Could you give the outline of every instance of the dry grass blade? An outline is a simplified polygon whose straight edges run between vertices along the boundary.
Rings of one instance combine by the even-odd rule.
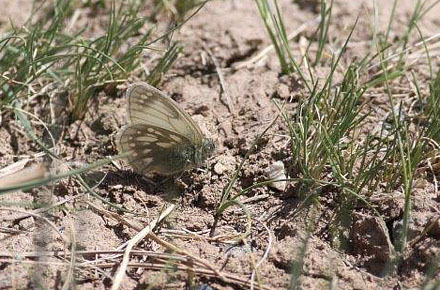
[[[59,231],[56,225],[46,218],[37,214],[23,210],[15,208],[0,207],[0,211],[10,211],[24,213],[27,215],[40,219],[45,222],[51,227],[55,230],[55,232],[59,235],[62,240],[64,244],[66,244],[66,240],[62,233]]]
[[[60,201],[52,204],[50,206],[38,208],[34,210],[31,212],[21,215],[22,216],[8,218],[8,217],[2,220],[7,221],[12,221],[16,222],[16,221],[25,219],[32,216],[32,214],[39,214],[48,211],[57,207],[60,206],[65,203],[73,200],[79,197],[83,196],[83,194],[79,194],[74,196],[73,196]]]
[[[30,160],[30,158],[25,158],[21,160],[20,160],[9,165],[1,169],[0,170],[0,178],[13,174],[20,171],[25,168],[25,167],[28,163]]]
[[[4,176],[0,178],[0,188],[5,188],[18,185],[29,182],[42,179],[48,176],[48,171],[44,164],[39,163],[31,166],[28,168],[24,168],[20,170]],[[28,160],[23,160],[27,163]]]
[[[69,264],[65,262],[45,262],[29,260],[7,259],[0,259],[0,263],[12,263],[35,264],[45,264],[57,266],[61,267]],[[126,267],[135,268],[144,268],[154,270],[161,270],[168,269],[169,265],[160,264],[154,263],[128,263]],[[224,274],[228,281],[229,281],[247,288],[251,286],[250,285],[247,278],[245,278],[232,274],[228,273],[224,273]],[[75,267],[88,268],[114,268],[117,263],[100,263],[92,265],[83,263],[77,263]],[[210,277],[217,277],[217,275],[210,270],[206,269],[191,269],[195,273],[200,275],[204,275]],[[182,271],[189,271],[188,267],[183,265],[179,265],[173,268]],[[260,289],[267,290],[274,289],[267,286],[261,286]]]
[[[257,274],[257,270],[260,266],[267,258],[272,247],[272,243],[273,237],[272,239],[272,234],[268,227],[265,223],[262,223],[263,226],[267,232],[269,237],[268,242],[268,244],[264,253],[260,260],[256,263],[252,272],[251,276],[251,280],[250,285],[251,283],[250,289],[254,289],[254,281],[255,277],[258,273]],[[258,285],[261,286],[261,285],[262,284]]]
[[[9,258],[14,258],[18,257],[23,258],[28,258],[32,259],[46,256],[50,256],[59,258],[63,258],[70,257],[71,253],[63,251],[39,251],[37,252],[24,252],[18,254],[14,252],[0,252],[0,257]],[[185,260],[185,257],[177,255],[166,253],[156,253],[151,251],[141,250],[135,250],[131,251],[131,256],[139,256],[159,258],[166,259]],[[89,251],[83,250],[74,251],[77,256],[106,255],[112,254],[119,255],[124,254],[125,250],[93,250]]]
[[[71,243],[71,252],[70,261],[68,269],[67,276],[63,285],[62,290],[66,290],[69,289],[71,284],[74,280],[74,274],[76,263],[76,235],[74,226],[72,221],[70,221],[69,227],[70,225]]]
[[[134,246],[138,244],[142,240],[155,228],[157,224],[165,218],[175,209],[176,205],[171,205],[156,219],[154,220],[146,227],[133,237],[129,242],[125,251],[122,262],[119,268],[116,273],[113,284],[111,289],[114,290],[119,289],[120,286],[125,275],[126,270],[129,262],[130,253]]]
[[[172,244],[165,241],[161,239],[156,235],[154,233],[150,233],[149,237],[156,242],[161,245],[179,254],[186,256],[199,263],[206,267],[214,273],[224,281],[227,282],[227,280],[225,276],[211,265],[207,262],[189,253],[188,252],[177,247]]]
[[[213,54],[209,48],[207,46],[203,45],[203,46],[205,50],[211,58],[214,65],[219,78],[220,84],[223,92],[225,96],[227,106],[230,113],[233,114],[235,113],[234,104],[233,102],[223,74],[217,59]]]
[[[266,46],[263,50],[262,50],[256,55],[247,60],[235,63],[232,68],[235,70],[239,70],[245,68],[250,68],[254,66],[256,64],[275,48],[273,44]],[[291,40],[297,36],[305,30],[312,25],[314,25],[320,22],[321,17],[319,16],[314,19],[303,24],[295,30],[288,35],[288,40]]]
[[[411,46],[404,49],[399,49],[401,50],[371,65],[366,70],[370,70],[378,67],[384,62],[395,59],[403,54],[407,53],[414,49],[418,47],[422,47],[425,44],[429,42],[434,41],[440,38],[440,33],[438,33],[417,43]]]
[[[110,217],[120,222],[125,225],[134,229],[141,232],[142,228],[141,226],[134,223],[133,221],[129,220],[114,212],[109,211],[92,203],[88,201],[86,201],[86,204],[93,208],[100,213],[108,217]]]
[[[189,258],[190,259],[205,267],[210,270],[223,280],[226,281],[226,277],[208,262],[177,247],[172,244],[165,241],[156,235],[152,231],[147,234],[148,237],[171,251]],[[136,230],[141,231],[142,229],[137,225],[133,222],[124,218],[117,214],[106,210],[99,207],[89,202],[86,203],[92,207],[96,210],[104,214],[109,217],[111,217]]]

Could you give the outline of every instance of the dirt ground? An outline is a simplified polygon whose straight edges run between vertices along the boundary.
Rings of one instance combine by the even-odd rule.
[[[440,233],[426,236],[413,246],[411,253],[395,272],[383,276],[388,264],[389,250],[383,229],[374,216],[361,210],[355,211],[346,245],[338,247],[330,236],[329,222],[339,201],[331,190],[323,197],[319,211],[298,210],[302,202],[294,183],[289,183],[283,192],[267,186],[254,189],[241,198],[253,218],[251,233],[244,242],[234,244],[234,238],[246,231],[246,217],[238,206],[228,209],[218,224],[215,234],[226,238],[210,239],[209,234],[221,193],[254,140],[271,122],[278,112],[272,99],[289,100],[288,108],[294,108],[298,99],[307,97],[305,89],[297,76],[282,76],[276,55],[273,51],[255,63],[246,62],[271,43],[253,0],[217,0],[209,3],[173,36],[184,45],[184,52],[166,76],[160,88],[180,104],[195,120],[209,127],[218,147],[214,156],[201,168],[186,172],[175,181],[158,186],[136,174],[124,163],[110,164],[83,177],[101,197],[128,210],[119,214],[143,228],[173,202],[177,207],[155,231],[157,236],[206,261],[223,272],[243,278],[246,283],[226,282],[213,275],[196,273],[194,280],[195,289],[247,289],[251,284],[258,289],[258,281],[267,289],[283,289],[289,286],[296,261],[302,265],[301,288],[306,289],[416,289],[422,286],[429,262],[438,255],[440,248]],[[120,249],[137,231],[104,213],[105,203],[83,192],[77,180],[70,178],[51,186],[0,196],[0,272],[0,289],[23,289],[43,285],[47,288],[61,288],[69,265],[60,266],[55,262],[71,262],[62,258],[61,252],[70,250],[74,240],[77,251],[91,251],[81,259],[102,263],[94,268],[82,268],[75,271],[75,284],[78,289],[109,289],[118,265],[101,266],[110,261],[120,261],[121,255],[112,254],[100,255],[94,252]],[[84,121],[78,121],[65,128],[64,136],[57,144],[58,153],[70,166],[79,166],[117,154],[114,136],[127,121],[124,92],[129,82],[140,80],[134,75],[126,84],[119,86],[116,95],[102,94],[94,99]],[[376,50],[370,46],[374,1],[338,1],[334,2],[333,16],[329,32],[330,47],[336,50],[344,43],[358,15],[359,22],[340,65],[345,68],[355,59]],[[297,178],[295,169],[288,166],[291,155],[286,124],[278,119],[260,143],[255,154],[251,155],[233,189],[233,193],[265,179],[267,168],[278,160],[287,166],[290,177]],[[0,168],[41,152],[40,148],[30,140],[10,113],[3,113],[0,130]],[[152,267],[130,267],[121,289],[154,289],[183,288],[190,274],[177,268],[159,269]],[[306,24],[294,40],[293,51],[296,56],[304,49],[302,38],[312,36],[317,26],[313,21],[319,14],[319,1],[287,1],[280,1],[288,33]],[[440,205],[437,185],[430,179],[421,176],[414,191],[412,214],[412,237],[418,236],[429,219],[438,216]],[[403,196],[398,193],[377,192],[371,197],[391,231],[393,223],[402,218]],[[372,131],[389,113],[389,105],[381,89],[373,90],[364,95],[365,109],[372,112],[368,119]],[[8,16],[19,25],[30,11],[28,1],[0,1],[6,12],[0,16],[0,28],[8,27]],[[390,38],[396,37],[405,31],[415,0],[399,1]],[[439,32],[440,25],[438,5],[423,17],[419,26],[423,35],[429,36]],[[43,215],[45,219],[25,215],[23,204],[46,203],[54,204],[62,201],[63,205]],[[378,8],[377,22],[382,30],[387,26],[393,1],[377,1]],[[171,253],[154,240],[146,239],[136,248],[155,253]],[[89,20],[94,23],[94,33],[99,34],[104,25],[84,8],[77,23]],[[410,104],[414,97],[404,93],[412,90],[408,79],[401,79],[399,85],[404,103]],[[317,75],[324,77],[329,68],[329,60],[316,69]],[[33,113],[41,117],[49,112],[43,101]],[[58,252],[60,258],[54,258],[55,254],[37,258],[25,253]],[[147,52],[145,58],[145,70],[155,60],[154,52]],[[215,63],[222,69],[227,92],[222,89]],[[150,258],[136,257],[137,262],[148,262]],[[19,259],[17,263],[5,262],[6,258]],[[334,78],[342,80],[342,68]],[[317,221],[310,231],[310,220]],[[15,253],[12,257],[4,253]],[[48,226],[50,220],[54,228]]]

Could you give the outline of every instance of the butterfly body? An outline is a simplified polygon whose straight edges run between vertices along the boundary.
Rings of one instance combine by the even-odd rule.
[[[147,175],[153,173],[164,175],[172,175],[189,169],[202,164],[205,159],[211,155],[215,147],[213,141],[205,137],[196,123],[171,99],[155,88],[145,83],[135,83],[127,90],[128,102],[128,112],[131,123],[122,129],[118,137],[118,146],[120,151],[127,154],[128,163],[139,173]]]

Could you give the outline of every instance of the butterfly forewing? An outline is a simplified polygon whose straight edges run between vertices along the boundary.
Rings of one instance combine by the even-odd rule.
[[[127,160],[137,173],[143,174],[158,173],[164,175],[171,175],[175,173],[183,171],[192,165],[190,160],[184,156],[190,157],[192,146],[191,142],[186,137],[160,127],[144,124],[135,124],[124,127],[121,131],[118,137],[119,151],[128,153]]]
[[[135,83],[127,90],[128,100],[128,113],[132,124],[144,124],[161,128],[184,136],[194,142],[201,142],[203,135],[197,124],[190,118],[188,114],[179,108],[175,101],[165,95],[160,91],[150,85],[143,83]]]

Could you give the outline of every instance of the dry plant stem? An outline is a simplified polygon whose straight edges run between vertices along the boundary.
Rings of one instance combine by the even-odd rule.
[[[41,264],[59,266],[67,266],[67,263],[63,262],[45,262],[28,260],[8,259],[0,259],[0,263],[11,263],[34,264]],[[152,263],[129,263],[126,267],[139,268],[145,268],[155,270],[159,270],[168,269],[169,265],[158,264]],[[228,281],[232,282],[249,287],[250,286],[246,278],[244,278],[228,273],[224,273],[228,280]],[[117,263],[102,263],[93,265],[81,263],[77,263],[75,267],[90,268],[114,268]],[[195,273],[213,277],[218,276],[210,270],[204,269],[197,269],[192,269]],[[177,270],[186,271],[188,270],[188,267],[181,265],[176,267]],[[270,290],[274,288],[271,288],[263,285],[261,289]]]
[[[437,39],[440,38],[440,33],[439,33],[427,38],[423,41],[421,41],[408,48],[402,49],[396,53],[385,58],[380,62],[378,62],[368,67],[367,70],[370,70],[377,67],[381,65],[382,62],[386,62],[390,60],[398,57],[402,54],[407,52],[415,48],[423,45],[429,42]]]
[[[56,149],[56,143],[51,131],[48,127],[46,123],[36,115],[22,109],[16,107],[6,106],[6,108],[7,108],[14,111],[18,111],[26,115],[30,116],[38,121],[38,123],[42,125],[50,138],[52,143],[52,148]],[[48,152],[43,148],[43,151],[46,151],[45,153],[46,153],[55,153],[49,150],[48,151],[50,152]]]
[[[0,178],[0,188],[5,188],[18,185],[24,183],[45,178],[48,174],[48,169],[47,171],[45,164],[40,163],[29,167],[30,168],[24,168],[19,171],[12,174],[7,175]]]
[[[25,168],[25,167],[31,159],[32,158],[27,157],[23,159],[22,159],[7,166],[0,169],[0,181],[2,177],[13,174],[20,171]]]
[[[12,229],[4,227],[0,227],[0,233],[11,234],[15,234],[13,235],[25,233],[27,231],[23,230],[20,230]]]
[[[429,221],[421,233],[415,238],[411,241],[409,243],[409,247],[407,248],[411,249],[411,253],[413,252],[415,247],[430,230],[439,222],[440,216],[438,216],[438,217]]]
[[[224,281],[226,282],[228,281],[222,273],[221,273],[211,265],[207,262],[177,247],[172,244],[167,242],[162,239],[161,240],[158,236],[151,232],[149,236],[149,237],[157,243],[177,253],[188,257],[197,262],[201,264],[213,272]]]
[[[204,260],[185,251],[180,249],[172,244],[167,242],[160,238],[152,232],[148,232],[148,237],[153,240],[159,244],[172,251],[179,254],[190,258],[196,262],[204,266],[214,272],[218,276],[225,281],[226,280],[223,274],[216,269],[211,264]],[[141,227],[137,226],[133,222],[126,219],[122,217],[115,213],[108,211],[97,206],[89,202],[85,202],[90,206],[102,213],[117,220],[130,227],[138,231],[141,231]]]
[[[253,57],[248,60],[236,63],[233,67],[234,70],[237,70],[248,67],[249,68],[253,66],[254,65],[265,56],[274,49],[274,45],[272,44],[262,50],[255,56]],[[288,35],[287,40],[291,40],[297,36],[307,28],[311,25],[313,25],[319,23],[321,18],[320,16],[319,16],[314,19],[303,24],[295,30]]]
[[[224,92],[228,109],[230,113],[234,115],[235,111],[232,99],[228,88],[222,72],[218,62],[216,58],[212,53],[209,48],[204,45],[203,46],[205,50],[211,58],[213,62],[217,72],[222,90]]]
[[[252,272],[250,280],[251,282],[250,281],[251,286],[250,289],[253,290],[254,281],[255,277],[257,278],[258,282],[259,288],[261,288],[261,281],[259,273],[257,272],[257,268],[253,252],[251,252],[248,257],[248,263],[249,263],[252,270]],[[249,244],[246,238],[243,238],[243,244],[247,247],[249,247]]]
[[[134,267],[142,267],[157,270],[161,270],[165,269],[170,266],[165,265],[150,263],[131,263],[127,266]],[[249,284],[246,279],[232,274],[226,273],[225,274],[227,281],[229,281],[249,287]],[[202,274],[208,276],[217,277],[217,275],[211,271],[210,270],[202,269],[197,269],[197,268],[192,270],[198,274]],[[109,263],[107,264],[99,264],[95,266],[110,268],[114,267],[114,263]],[[187,271],[188,267],[180,265],[181,266],[176,266],[177,270]],[[262,289],[268,289],[266,290],[273,289],[273,288],[263,286]],[[1,258],[0,261],[1,263]]]
[[[0,211],[3,210],[10,211],[14,211],[27,214],[28,215],[33,217],[38,218],[49,224],[49,226],[53,228],[55,231],[61,238],[64,244],[66,243],[66,241],[64,237],[61,233],[57,228],[56,225],[46,218],[34,213],[29,212],[24,210],[13,208],[0,207]]]
[[[260,266],[267,258],[272,247],[272,234],[268,227],[265,223],[262,222],[263,227],[265,228],[269,236],[268,244],[266,250],[263,255],[261,259],[258,261],[253,270],[251,276],[251,285],[250,289],[252,290],[254,287],[254,282],[255,276],[257,273],[256,271]]]
[[[141,226],[134,223],[134,222],[127,219],[114,212],[109,211],[92,203],[93,202],[85,201],[86,204],[93,208],[97,211],[120,222],[125,225],[139,231],[143,230]]]
[[[258,195],[241,200],[241,203],[245,204],[248,203],[259,201],[267,198],[271,195],[268,194],[262,194]]]
[[[9,258],[18,258],[16,257],[25,258],[37,258],[46,256],[50,256],[60,258],[64,258],[68,257],[71,253],[66,253],[63,251],[46,251],[44,252],[27,252],[19,254],[11,252],[0,252],[0,257]],[[151,251],[139,250],[135,250],[131,251],[131,256],[144,256],[156,258],[181,260],[183,261],[187,259],[184,256],[165,253],[156,253]],[[88,256],[93,255],[97,256],[100,255],[119,254],[123,254],[126,250],[96,250],[92,251],[75,251],[76,256]]]
[[[188,287],[192,288],[195,286],[194,283],[195,272],[194,269],[194,262],[193,260],[188,258],[184,264],[186,265],[188,269],[187,272],[187,281]]]
[[[133,237],[129,242],[125,251],[122,262],[119,268],[116,273],[115,277],[114,282],[111,289],[114,290],[119,289],[120,286],[125,275],[128,263],[129,263],[130,253],[133,247],[146,237],[156,226],[159,222],[165,218],[177,207],[173,204],[166,209],[158,218],[154,220],[146,227]]]
[[[212,237],[204,237],[199,235],[193,234],[185,234],[173,233],[161,232],[162,235],[166,237],[171,237],[183,239],[189,239],[194,240],[194,239],[207,242],[220,243],[233,245],[237,244],[236,235],[230,234],[232,235],[220,235],[210,238]]]
[[[123,254],[126,251],[120,250],[99,250],[95,251],[77,251],[69,253],[53,251],[41,252],[34,252],[22,253],[19,255],[17,253],[7,252],[0,252],[0,257],[8,258],[12,259],[18,256],[21,258],[19,259],[29,258],[52,257],[65,258],[72,255],[80,256],[91,255]],[[196,266],[202,266],[207,268],[213,272],[216,275],[222,277],[228,274],[219,274],[214,270],[208,267],[206,267],[204,261],[200,262],[199,263],[200,259],[195,258],[190,255],[180,255],[164,253],[157,253],[149,251],[141,250],[134,250],[129,253],[133,256],[138,256],[155,258],[158,260],[168,261],[171,259],[181,262],[186,263],[189,261],[197,262]],[[82,267],[86,264],[92,262],[96,265],[99,259],[109,259],[109,257],[102,257],[92,261],[83,262],[81,266]],[[162,243],[161,239],[158,243]],[[74,266],[78,266],[77,262]],[[72,257],[69,258],[72,260]]]
[[[22,216],[11,218],[5,218],[4,221],[13,221],[22,220],[32,216],[32,214],[37,214],[42,213],[59,206],[67,202],[75,199],[85,194],[79,194],[72,197],[67,198],[63,200],[53,204],[47,207],[44,207],[33,210],[31,213],[22,215]]]
[[[69,266],[67,276],[63,285],[62,290],[67,290],[70,288],[71,284],[74,280],[74,273],[76,261],[76,238],[75,229],[73,223],[73,221],[70,221],[71,245],[72,243],[71,250],[71,254]],[[74,285],[71,286],[74,287]]]

